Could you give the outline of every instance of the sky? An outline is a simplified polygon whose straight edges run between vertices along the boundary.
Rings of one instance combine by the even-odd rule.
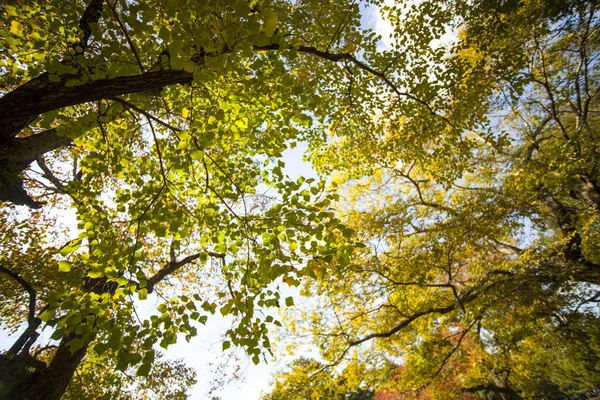
[[[266,363],[262,362],[255,366],[249,358],[245,357],[243,351],[237,350],[223,353],[221,349],[224,334],[231,325],[231,319],[221,317],[218,313],[210,317],[205,327],[198,328],[198,336],[192,339],[189,343],[180,338],[176,344],[169,347],[166,356],[172,359],[183,359],[186,365],[195,369],[198,383],[189,391],[191,399],[207,399],[211,396],[218,396],[221,400],[258,399],[263,391],[267,392],[274,374],[284,361],[300,356],[300,354],[284,356]],[[284,171],[290,178],[296,179],[302,175],[306,178],[317,177],[309,162],[303,160],[303,155],[307,148],[306,144],[300,143],[296,148],[286,150],[283,154],[286,165]],[[378,32],[383,38],[378,45],[380,49],[390,48],[389,34],[392,29],[390,24],[382,19],[377,9],[373,7],[367,8],[363,6],[361,10],[363,15],[361,20],[364,27]],[[13,342],[17,335],[10,336],[4,331],[0,330],[0,349],[7,349]],[[299,295],[296,289],[286,288],[281,296],[286,297],[290,295],[297,299]],[[209,390],[221,378],[227,379],[221,382],[221,389],[210,395]],[[156,304],[150,298],[142,308],[152,309]]]

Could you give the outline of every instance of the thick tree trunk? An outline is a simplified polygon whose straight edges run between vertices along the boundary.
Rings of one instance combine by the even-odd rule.
[[[81,30],[80,40],[73,46],[76,50],[77,54],[83,54],[88,45],[92,32],[91,24],[99,22],[105,0],[90,0],[79,22],[79,27]],[[5,121],[0,122],[0,138],[15,138],[21,130],[35,119],[41,113],[29,115],[25,117],[14,116],[16,118],[10,118]],[[49,83],[49,77],[47,73],[44,73],[33,79],[17,89],[18,90],[31,92],[37,90],[43,90]],[[4,96],[1,100],[8,97],[10,102],[12,91]],[[34,104],[36,99],[32,99]]]
[[[68,138],[58,136],[54,129],[25,138],[16,138],[20,131],[42,113],[70,106],[114,97],[125,94],[160,90],[169,85],[193,82],[193,75],[185,71],[167,70],[158,70],[132,76],[118,77],[91,82],[77,86],[65,86],[66,82],[75,77],[65,77],[59,82],[51,82],[46,73],[0,98],[0,200],[7,201],[20,205],[26,205],[33,208],[40,208],[41,204],[32,199],[25,190],[20,174],[36,157],[70,143]]]
[[[21,176],[22,171],[32,162],[37,158],[46,153],[67,145],[71,144],[71,139],[57,135],[56,129],[51,129],[38,134],[23,138],[11,138],[0,140],[0,200],[7,201],[20,205],[26,205],[33,208],[37,208],[41,205],[35,201],[28,195],[23,187]]]
[[[0,389],[0,399],[29,400],[58,400],[62,397],[76,370],[85,355],[87,351],[87,344],[72,354],[67,344],[70,341],[75,338],[75,334],[70,334],[63,338],[51,362],[47,367],[38,369],[35,372],[28,374],[21,371],[10,371],[12,376],[16,377],[21,381],[17,382],[2,382],[3,386],[10,388],[8,392],[4,392]],[[25,365],[13,364],[19,368],[25,368]],[[5,374],[1,380],[5,380],[8,378]]]

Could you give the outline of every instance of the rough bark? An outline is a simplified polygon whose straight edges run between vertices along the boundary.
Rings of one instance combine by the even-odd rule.
[[[175,70],[158,70],[130,76],[122,76],[98,80],[75,86],[65,86],[67,82],[78,77],[68,76],[62,78],[60,82],[50,82],[46,76],[35,79],[0,98],[0,126],[18,127],[24,121],[30,121],[43,113],[66,107],[132,93],[149,92],[155,92],[167,86],[176,84],[191,83],[194,77],[190,72]],[[15,136],[4,130],[0,136],[6,138]]]
[[[23,138],[8,138],[0,141],[0,200],[7,201],[20,205],[26,205],[33,208],[38,208],[42,205],[35,201],[28,195],[23,187],[21,176],[22,171],[28,167],[30,163],[40,156],[48,152],[67,145],[71,144],[71,139],[58,135],[55,129],[51,129],[41,133]]]
[[[56,129],[51,129],[40,133],[22,138],[15,138],[0,140],[0,158],[9,161],[15,165],[20,165],[24,168],[40,156],[46,153],[68,145],[72,143],[71,139],[63,136],[58,135]]]
[[[184,71],[166,70],[159,70],[132,76],[118,77],[100,80],[77,86],[64,86],[69,79],[65,77],[59,82],[50,82],[46,74],[33,80],[0,98],[0,200],[9,201],[15,204],[38,208],[42,205],[33,200],[24,189],[20,174],[37,157],[55,149],[70,143],[69,139],[57,135],[55,129],[25,138],[15,137],[23,128],[42,113],[70,106],[132,93],[153,92],[170,85],[181,83],[190,83],[193,79],[192,74]]]
[[[79,27],[81,30],[81,35],[80,40],[73,46],[77,54],[84,54],[90,40],[92,32],[91,24],[99,22],[104,3],[104,0],[91,0],[87,6],[79,21]],[[40,114],[34,115],[33,114],[26,117],[20,118],[14,118],[0,123],[0,139],[5,138],[15,138],[20,132]],[[49,83],[49,77],[46,72],[28,82],[16,90],[29,90],[37,88],[42,88]],[[3,99],[8,96],[10,97],[10,93],[1,98]]]
[[[0,393],[0,399],[39,400],[59,400],[62,396],[71,380],[74,373],[85,355],[87,351],[87,344],[77,350],[72,355],[67,343],[77,336],[73,333],[66,336],[62,339],[52,360],[47,367],[37,369],[31,374],[12,386],[12,390],[7,393]]]

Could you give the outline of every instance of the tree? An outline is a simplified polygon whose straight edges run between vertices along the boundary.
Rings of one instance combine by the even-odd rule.
[[[117,369],[114,355],[107,352],[101,356],[89,353],[77,370],[62,399],[102,398],[117,399],[188,399],[187,391],[196,383],[194,371],[184,365],[182,360],[164,360],[161,353],[157,352],[152,371],[145,377],[135,377],[135,368],[122,372]]]
[[[379,108],[368,129],[357,123],[352,109],[327,146],[314,146],[312,156],[323,172],[331,173],[344,201],[337,204],[340,217],[368,246],[339,269],[330,268],[305,288],[311,307],[304,315],[290,317],[311,322],[300,333],[312,333],[312,342],[320,349],[324,365],[306,374],[333,373],[343,366],[402,364],[396,375],[375,370],[362,376],[357,384],[410,399],[427,392],[427,398],[466,398],[470,393],[486,398],[551,398],[594,391],[600,382],[598,314],[600,186],[598,171],[599,17],[595,2],[577,1],[555,2],[534,0],[517,2],[421,2],[405,7],[395,6],[382,9],[394,27],[394,43],[388,52],[409,66],[396,83],[427,102],[436,118],[392,101]],[[456,29],[457,40],[445,46],[430,40],[440,38],[447,29]]]
[[[302,267],[307,259],[351,254],[350,232],[330,212],[332,197],[317,181],[287,179],[282,172],[281,152],[306,137],[322,138],[322,127],[344,113],[353,91],[375,78],[382,86],[391,84],[375,61],[355,54],[375,51],[376,38],[361,31],[357,4],[353,2],[218,1],[152,0],[138,2],[91,0],[87,1],[4,2],[1,10],[2,28],[0,122],[0,191],[3,238],[1,271],[3,325],[19,333],[17,341],[0,357],[2,397],[25,399],[60,399],[75,372],[92,357],[109,354],[121,372],[136,367],[136,375],[147,376],[155,362],[157,345],[166,348],[182,336],[189,340],[214,312],[232,316],[238,323],[227,332],[223,347],[242,346],[257,364],[270,350],[267,328],[280,323],[260,310],[294,304],[292,298],[281,299],[276,285],[296,285],[315,271]],[[37,359],[34,349],[42,328],[58,343],[46,360]],[[137,315],[136,306],[147,297],[164,299],[149,318]],[[59,211],[71,208],[75,211],[77,228],[62,223]]]
[[[337,377],[330,374],[321,374],[313,375],[314,371],[318,370],[323,368],[323,364],[317,361],[306,358],[300,358],[291,363],[289,371],[281,374],[273,384],[273,391],[262,397],[266,400],[295,399],[339,399],[362,400],[370,400],[374,399],[374,390],[355,387],[356,383],[360,383],[359,375],[366,373],[364,364],[358,369],[348,369],[343,371]]]

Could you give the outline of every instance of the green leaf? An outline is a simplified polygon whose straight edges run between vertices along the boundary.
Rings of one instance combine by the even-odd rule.
[[[263,28],[266,36],[270,37],[271,36],[272,36],[276,29],[277,23],[277,17],[274,13],[270,8],[267,8],[263,10]]]
[[[59,271],[62,272],[69,272],[71,269],[71,262],[62,260],[64,261],[62,261],[59,262]]]
[[[194,150],[196,151],[192,151],[190,155],[193,160],[198,161],[202,161],[205,155],[204,151],[198,150]]]
[[[228,341],[224,341],[222,344],[222,351],[224,351],[230,348],[231,347],[231,343]]]
[[[94,351],[99,355],[100,355],[104,354],[109,347],[107,344],[103,343],[99,343],[94,346]]]
[[[43,322],[47,322],[54,318],[56,314],[56,309],[52,308],[45,311],[38,316]]]
[[[69,348],[71,355],[75,353],[78,350],[82,348],[85,344],[85,342],[80,338],[75,338],[67,343],[67,346],[69,346]]]
[[[293,297],[290,296],[285,299],[285,303],[287,307],[290,307],[294,305],[294,302]]]
[[[148,363],[149,364],[143,364],[137,369],[136,374],[138,376],[147,376],[149,373],[152,367],[152,364]]]

